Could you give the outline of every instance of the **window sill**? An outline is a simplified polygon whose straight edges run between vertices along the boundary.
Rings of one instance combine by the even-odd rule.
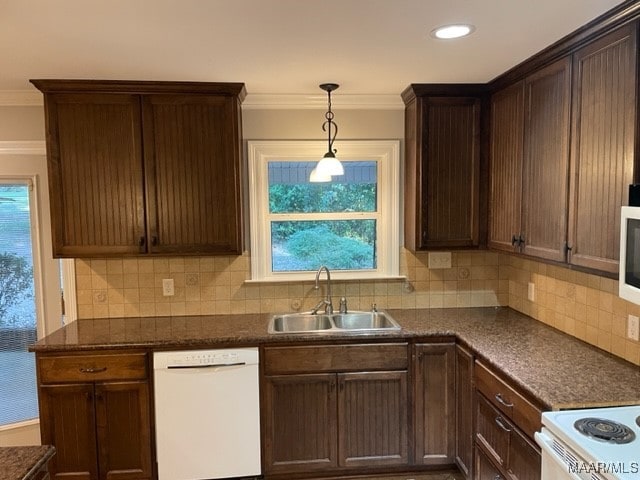
[[[331,272],[331,281],[350,282],[375,281],[406,281],[407,277],[403,275],[384,275],[378,274],[372,275],[368,275],[349,273]],[[306,282],[311,282],[315,281],[315,272],[307,274],[297,275],[284,274],[281,276],[258,279],[249,279],[244,281],[244,284],[264,284],[283,283]],[[321,276],[322,282],[326,281],[324,272]]]

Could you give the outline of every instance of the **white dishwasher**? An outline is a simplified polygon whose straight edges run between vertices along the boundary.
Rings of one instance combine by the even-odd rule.
[[[159,480],[194,480],[259,476],[261,472],[260,445],[258,348],[253,348],[234,349],[154,352],[153,360],[154,368],[156,445]]]

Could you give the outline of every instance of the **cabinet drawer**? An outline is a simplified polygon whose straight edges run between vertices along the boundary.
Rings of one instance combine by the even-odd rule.
[[[540,430],[541,426],[541,410],[535,406],[481,363],[476,362],[474,372],[476,383],[476,388],[486,396],[494,406],[507,416],[524,432],[532,439],[535,432]]]
[[[476,405],[476,439],[488,456],[498,465],[505,467],[507,463],[509,447],[510,433],[513,429],[513,427],[501,412],[500,412],[482,395],[478,393]]]
[[[307,346],[299,347],[273,347],[265,348],[264,353],[265,375],[318,372],[338,372],[382,370],[406,370],[408,366],[407,343],[393,343],[391,344],[341,345]]]
[[[85,355],[38,357],[38,364],[39,379],[41,383],[84,382],[111,380],[132,380],[145,379],[147,375],[146,353],[136,353],[134,354],[117,354]]]

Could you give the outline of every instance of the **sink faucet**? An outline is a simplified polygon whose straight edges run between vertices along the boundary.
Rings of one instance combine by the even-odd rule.
[[[319,278],[322,270],[326,271],[327,280],[327,284],[326,297],[319,302],[311,311],[311,314],[315,315],[321,307],[325,307],[325,313],[329,314],[333,314],[333,309],[331,289],[331,278],[329,269],[323,265],[318,270],[316,274],[315,280],[315,284],[314,289],[317,290],[320,288],[319,283]]]

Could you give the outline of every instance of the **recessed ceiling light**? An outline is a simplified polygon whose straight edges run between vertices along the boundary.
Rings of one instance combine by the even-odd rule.
[[[454,24],[450,25],[446,25],[438,27],[431,31],[431,36],[438,39],[453,39],[463,37],[469,35],[475,31],[475,26],[468,24]]]

